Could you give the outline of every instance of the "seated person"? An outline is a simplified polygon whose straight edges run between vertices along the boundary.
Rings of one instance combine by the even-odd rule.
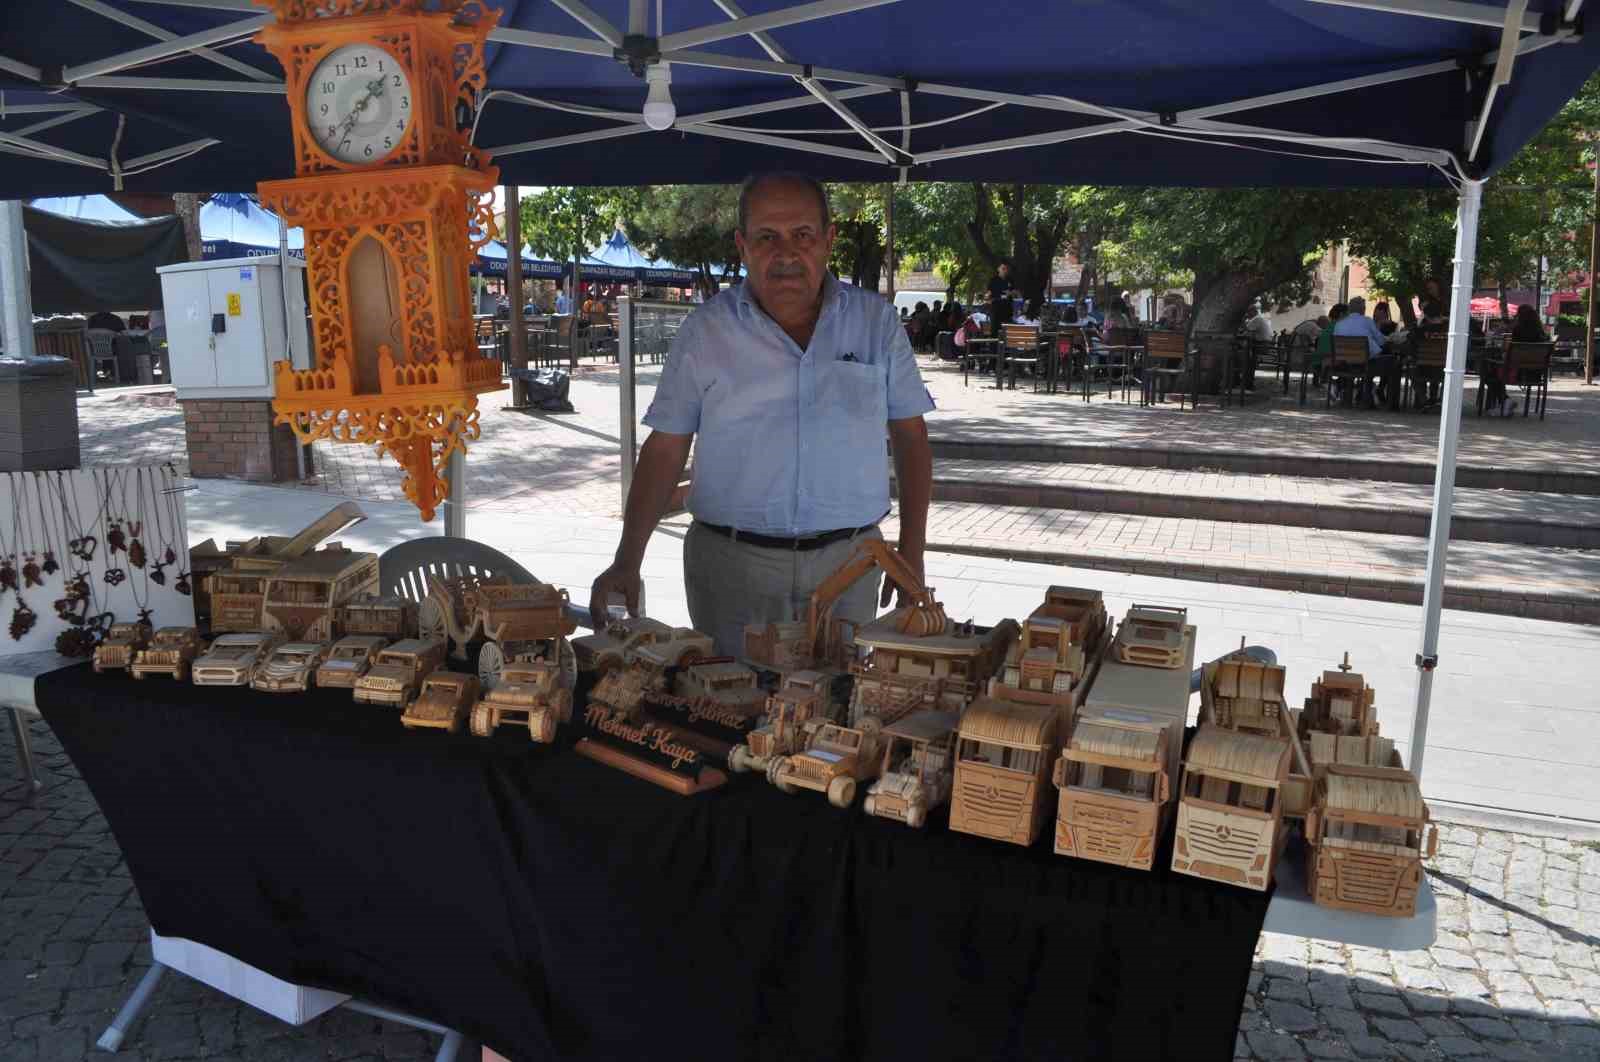
[[[1027,302],[1020,313],[1013,319],[1012,323],[1025,326],[1040,327],[1040,299],[1036,297]]]
[[[1340,303],[1331,307],[1327,316],[1328,323],[1321,330],[1314,345],[1313,355],[1316,372],[1313,382],[1320,382],[1322,375],[1322,367],[1331,356],[1333,347],[1332,339],[1335,334],[1335,325],[1348,314],[1348,304]]]
[[[1404,341],[1409,352],[1414,356],[1422,340],[1445,336],[1447,324],[1441,305],[1436,301],[1430,299],[1423,304],[1421,317],[1415,327],[1407,331]],[[1424,386],[1417,387],[1416,406],[1420,410],[1439,403],[1443,370],[1415,368],[1413,372],[1415,378]]]
[[[85,326],[90,329],[105,329],[121,333],[126,330],[126,325],[121,317],[111,312],[102,310],[95,313],[89,317]]]
[[[1507,378],[1507,369],[1503,366],[1496,370],[1485,370],[1482,377],[1491,409],[1500,410],[1508,417],[1518,411],[1514,402],[1509,409],[1505,409],[1508,387],[1534,381],[1534,373],[1525,369],[1516,380]],[[1518,307],[1512,330],[1508,337],[1508,343],[1540,343],[1548,341],[1548,337],[1538,319],[1537,312],[1533,306],[1525,304]]]
[[[1397,364],[1396,356],[1385,352],[1386,337],[1365,313],[1366,305],[1363,297],[1357,296],[1349,301],[1347,314],[1334,325],[1334,335],[1361,337],[1368,342],[1368,372],[1364,386],[1367,405],[1373,406],[1385,396],[1392,394]],[[1374,379],[1382,379],[1383,389],[1374,389]]]

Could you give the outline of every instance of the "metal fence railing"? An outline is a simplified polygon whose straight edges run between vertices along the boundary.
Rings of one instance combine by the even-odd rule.
[[[664,361],[683,319],[695,308],[693,304],[639,300],[623,297],[618,300],[619,316],[618,358],[619,368],[621,479],[622,498],[625,505],[637,456],[637,410],[635,390],[635,367],[646,360],[658,364]]]

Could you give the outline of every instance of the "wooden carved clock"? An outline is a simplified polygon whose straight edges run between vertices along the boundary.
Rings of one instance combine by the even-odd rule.
[[[479,436],[477,394],[501,389],[499,361],[479,355],[472,326],[468,266],[493,229],[487,198],[499,175],[465,134],[485,78],[482,48],[499,15],[476,0],[256,0],[275,11],[278,19],[257,37],[285,68],[298,177],[259,184],[260,199],[293,226],[303,226],[316,354],[315,368],[296,371],[286,359],[275,364],[277,422],[288,424],[302,443],[317,439],[374,444],[406,467],[405,493],[428,521],[449,490],[444,474],[449,455]],[[483,235],[476,243],[467,235],[473,222]]]

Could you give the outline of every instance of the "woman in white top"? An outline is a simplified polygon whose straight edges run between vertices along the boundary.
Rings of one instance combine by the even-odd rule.
[[[1036,297],[1027,302],[1021,314],[1014,318],[1013,324],[1038,327],[1039,323],[1040,300]]]

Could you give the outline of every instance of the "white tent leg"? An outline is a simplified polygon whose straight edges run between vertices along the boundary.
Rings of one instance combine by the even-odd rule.
[[[0,315],[3,319],[3,330],[0,334],[0,348],[5,354],[16,357],[32,357],[36,352],[32,322],[31,297],[27,264],[27,249],[22,201],[18,200],[0,201]]]
[[[1416,658],[1418,678],[1410,753],[1410,769],[1421,780],[1434,671],[1437,661],[1446,561],[1452,513],[1457,448],[1463,404],[1465,366],[1469,342],[1469,325],[1482,181],[1465,181],[1459,193],[1456,246],[1450,308],[1446,366],[1442,388],[1441,424],[1423,602],[1424,616],[1420,650]]]
[[[443,535],[448,537],[465,538],[466,509],[465,452],[463,448],[458,448],[450,454],[447,463],[448,495],[443,507]],[[454,421],[453,427],[459,425],[459,421]]]

